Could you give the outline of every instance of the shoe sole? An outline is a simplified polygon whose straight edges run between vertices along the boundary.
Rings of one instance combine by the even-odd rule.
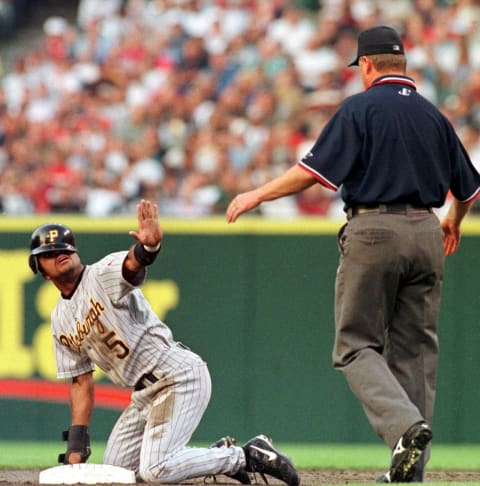
[[[432,438],[432,430],[426,428],[419,431],[418,435],[410,440],[410,442],[406,456],[400,463],[390,470],[390,483],[401,482],[408,482],[410,474],[413,473],[413,468],[419,460]]]

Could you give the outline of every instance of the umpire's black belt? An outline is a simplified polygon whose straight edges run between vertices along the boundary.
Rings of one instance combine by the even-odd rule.
[[[142,376],[135,385],[134,387],[134,391],[139,391],[144,389],[149,386],[150,386],[160,380],[151,372],[143,375]]]
[[[348,220],[354,217],[354,216],[372,214],[399,214],[408,215],[428,213],[432,213],[432,208],[424,206],[416,206],[409,204],[396,204],[359,205],[353,206],[346,210]]]

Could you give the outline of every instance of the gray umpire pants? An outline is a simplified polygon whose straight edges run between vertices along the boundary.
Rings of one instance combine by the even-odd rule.
[[[333,354],[334,367],[343,373],[352,391],[362,405],[372,427],[391,449],[410,426],[423,419],[431,425],[434,408],[438,351],[437,327],[444,267],[443,233],[436,215],[432,213],[416,214],[364,214],[353,217],[339,233],[340,260],[336,280],[335,312],[336,332]]]

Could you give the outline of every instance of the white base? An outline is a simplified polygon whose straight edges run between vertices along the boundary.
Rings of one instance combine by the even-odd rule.
[[[131,484],[135,484],[136,480],[134,471],[111,465],[82,463],[82,464],[67,465],[57,466],[41,471],[39,475],[39,484],[74,484],[78,483],[89,484],[107,484],[112,483]]]

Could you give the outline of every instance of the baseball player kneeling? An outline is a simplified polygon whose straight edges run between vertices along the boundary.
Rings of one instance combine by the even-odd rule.
[[[145,281],[146,267],[154,263],[160,253],[163,231],[158,220],[158,206],[143,199],[137,206],[138,230],[129,233],[137,242],[127,251],[111,253],[92,265],[84,265],[81,261],[72,229],[60,224],[45,224],[36,229],[31,236],[29,263],[31,269],[53,283],[61,295],[51,317],[58,379],[71,379],[71,426],[64,434],[68,450],[58,458],[64,464],[84,463],[90,455],[89,426],[94,404],[94,382],[92,376],[96,365],[106,372],[115,384],[133,389],[130,404],[121,415],[111,433],[105,450],[104,463],[132,470],[146,482],[177,483],[187,479],[218,474],[225,474],[245,484],[250,484],[250,471],[270,475],[292,486],[299,485],[299,476],[291,461],[274,446],[268,437],[259,434],[240,448],[231,437],[224,437],[207,448],[186,447],[203,415],[211,396],[211,380],[206,364],[199,356],[173,338],[171,331],[154,313],[139,287]]]

